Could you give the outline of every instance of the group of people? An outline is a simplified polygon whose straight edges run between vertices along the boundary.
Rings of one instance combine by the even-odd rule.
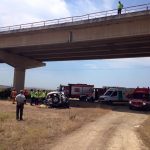
[[[23,120],[23,117],[22,119],[23,114],[24,104],[26,104],[28,99],[30,99],[30,105],[32,106],[33,104],[37,105],[39,104],[43,104],[45,99],[46,99],[47,91],[45,90],[35,90],[31,89],[30,91],[26,90],[20,90],[19,95],[17,92],[15,88],[13,88],[12,92],[11,90],[11,95],[12,103],[15,104],[16,102],[16,120]]]
[[[43,104],[45,99],[46,99],[47,91],[45,90],[35,90],[31,89],[30,94],[30,105],[33,105],[33,103],[36,105],[40,104],[38,103]]]
[[[17,92],[15,88],[13,88],[11,92],[10,98],[12,99],[12,104],[16,104],[15,103],[16,100],[15,100],[18,93]],[[23,90],[22,90],[25,97],[27,100],[29,97],[29,92],[25,89]],[[26,104],[26,99],[24,103]]]
[[[23,93],[26,99],[25,102],[26,105],[26,101],[29,100],[30,100],[30,105],[36,104],[34,105],[43,104],[44,101],[46,97],[47,93],[47,91],[45,90],[40,90],[32,89],[29,91],[25,89],[24,91],[23,89]],[[15,104],[15,99],[17,95],[17,92],[14,87],[13,90],[11,92],[11,96],[10,96],[12,100],[12,103]]]

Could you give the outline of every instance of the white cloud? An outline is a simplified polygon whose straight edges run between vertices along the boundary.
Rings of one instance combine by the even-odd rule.
[[[98,10],[98,9],[95,3],[91,0],[83,0],[85,1],[81,0],[78,0],[77,3],[77,4],[81,10],[81,12],[86,12],[84,11],[89,12],[99,11]]]
[[[110,60],[109,64],[108,62],[109,67],[114,68],[135,68],[144,67],[142,68],[146,67],[150,67],[150,58],[128,58],[126,59],[120,59]]]
[[[71,0],[73,1],[67,5],[69,5],[70,12],[71,12],[73,16],[78,15],[85,15],[83,14],[98,12],[111,9],[113,8],[113,4],[114,0],[74,0],[76,1]]]
[[[114,1],[115,0],[77,0],[73,1],[61,0],[10,0],[1,0],[0,9],[0,26],[8,26],[18,24],[29,23],[39,21],[55,19],[64,17],[68,17],[72,15],[74,16],[84,14],[101,11],[105,10],[112,9]]]
[[[95,70],[100,69],[104,70],[107,69],[105,70],[109,69],[107,70],[112,69],[129,69],[144,68],[149,68],[150,66],[150,57],[146,58],[135,58],[119,59],[111,59],[107,60],[93,61],[89,61],[87,62],[83,65],[85,69],[97,69]]]
[[[0,85],[12,85],[13,79],[13,74],[14,76],[13,71],[14,70],[13,67],[10,66],[6,64],[0,64]]]
[[[102,6],[100,7],[105,9],[103,10],[111,10],[113,7],[113,3],[114,5],[115,0],[101,0]]]
[[[67,17],[70,16],[70,13],[67,7],[67,2],[66,4],[65,0],[20,0],[1,0],[0,11],[0,22],[1,26],[5,26],[17,24],[28,23],[38,21],[63,17]]]

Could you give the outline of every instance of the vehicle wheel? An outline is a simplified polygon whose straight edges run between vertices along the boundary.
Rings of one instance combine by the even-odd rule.
[[[57,96],[53,96],[52,100],[52,104],[55,105],[57,105],[60,101],[59,97]]]

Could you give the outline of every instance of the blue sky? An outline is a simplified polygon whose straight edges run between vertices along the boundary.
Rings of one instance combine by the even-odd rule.
[[[46,67],[37,68],[26,70],[25,87],[34,87],[43,88],[56,89],[59,84],[78,83],[82,83],[93,84],[97,87],[108,86],[118,86],[133,87],[140,86],[145,87],[150,86],[150,58],[136,58],[132,59],[124,59],[102,60],[73,61],[53,62],[46,62]],[[73,16],[96,12],[106,10],[115,9],[119,0],[20,0],[1,0],[0,9],[0,25],[3,26],[26,23],[30,22],[60,18],[63,17]],[[13,68],[5,64],[0,64],[0,85],[13,85]],[[124,4],[124,7],[141,4],[150,3],[150,0],[124,0],[120,1]]]

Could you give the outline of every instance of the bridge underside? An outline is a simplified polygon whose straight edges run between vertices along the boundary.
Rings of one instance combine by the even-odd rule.
[[[150,57],[150,35],[146,35],[144,36],[129,37],[108,39],[93,41],[76,42],[70,43],[57,44],[49,45],[41,45],[21,47],[15,47],[3,49],[2,50],[9,53],[21,56],[40,61],[57,61],[76,60],[80,60],[101,59],[113,59],[117,58],[144,57]]]

